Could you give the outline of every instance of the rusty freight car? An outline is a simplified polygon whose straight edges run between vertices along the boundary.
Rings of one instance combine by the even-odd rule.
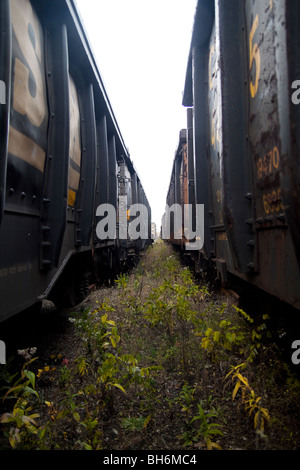
[[[299,33],[300,3],[296,0],[275,1],[271,0],[198,0],[184,87],[183,105],[188,108],[187,143],[187,184],[190,189],[188,203],[195,204],[204,204],[204,244],[201,250],[189,252],[196,264],[203,269],[213,265],[220,280],[226,283],[230,277],[238,278],[299,309],[300,305],[300,124],[300,108],[291,97],[300,75],[299,47]],[[171,177],[177,179],[174,171]]]

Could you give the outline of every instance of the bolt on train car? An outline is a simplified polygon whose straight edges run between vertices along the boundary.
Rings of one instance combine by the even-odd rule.
[[[93,55],[74,0],[0,0],[0,26],[1,30],[0,57],[1,100],[0,111],[0,322],[46,299],[50,299],[58,303],[67,297],[73,304],[85,293],[90,274],[100,279],[109,273],[116,272],[138,252],[149,244],[151,237],[151,210],[141,182],[125,145]],[[131,222],[130,207],[137,203],[147,208],[147,217],[140,223],[145,225],[142,238],[118,237],[121,225],[118,215],[121,200],[126,215],[125,225]],[[106,205],[116,209],[115,234],[100,239],[97,235],[97,225],[100,219],[96,209]]]
[[[213,266],[219,279],[226,284],[231,279],[242,280],[283,301],[296,309],[300,309],[300,109],[297,87],[300,83],[300,30],[299,26],[300,4],[299,0],[199,0],[197,4],[183,95],[183,104],[187,109],[187,127],[181,133],[175,156],[167,199],[167,206],[204,205],[203,246],[198,250],[186,250],[201,271]],[[169,240],[183,250],[187,249],[184,233],[177,234],[173,224]]]

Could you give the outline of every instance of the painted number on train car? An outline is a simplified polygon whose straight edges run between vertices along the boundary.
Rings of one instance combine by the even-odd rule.
[[[255,79],[250,81],[250,89],[251,97],[254,98],[257,93],[260,75],[261,66],[260,51],[257,43],[253,43],[253,39],[259,24],[259,18],[258,14],[257,14],[253,23],[252,26],[249,37],[249,44],[250,66],[250,71],[251,71],[254,63],[256,64],[255,71]]]
[[[271,151],[264,155],[264,157],[258,159],[257,164],[257,178],[260,179],[264,177],[264,176],[268,176],[272,175],[275,171],[279,169],[280,160],[280,156],[278,148],[275,146]]]
[[[266,193],[262,196],[263,200],[264,210],[267,215],[270,215],[274,213],[277,213],[284,210],[281,198],[281,188],[279,188]]]

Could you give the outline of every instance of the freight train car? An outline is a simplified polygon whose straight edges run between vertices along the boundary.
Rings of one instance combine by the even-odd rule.
[[[149,220],[143,222],[150,227],[151,211],[139,177],[133,165],[119,129],[75,4],[73,0],[0,0],[0,71],[1,89],[0,124],[0,322],[46,298],[59,302],[66,296],[73,304],[83,296],[90,274],[101,277],[109,271],[117,271],[136,251],[144,248],[151,236],[138,240],[118,236],[120,230],[119,209],[121,197],[126,214],[132,204],[140,203],[147,207]],[[106,212],[96,211],[107,204],[116,209],[115,233],[99,238],[96,231],[97,225]],[[125,224],[131,221],[129,214]]]
[[[176,171],[183,162],[180,152],[176,152],[171,181],[181,187],[181,194],[177,191],[176,203],[204,204],[204,244],[201,250],[188,252],[201,270],[213,266],[219,278],[225,283],[231,278],[242,280],[298,309],[300,305],[300,108],[297,102],[297,85],[300,78],[300,31],[299,27],[300,3],[296,0],[198,0],[184,88],[183,103],[188,112],[186,136],[187,169],[184,173]]]

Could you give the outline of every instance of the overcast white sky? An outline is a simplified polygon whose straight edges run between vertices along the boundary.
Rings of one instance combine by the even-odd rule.
[[[132,160],[140,177],[152,210],[152,219],[159,230],[164,210],[174,155],[178,143],[180,129],[186,128],[186,110],[182,105],[182,97],[196,5],[196,0],[75,0],[84,23],[107,93],[126,145],[129,150]]]

